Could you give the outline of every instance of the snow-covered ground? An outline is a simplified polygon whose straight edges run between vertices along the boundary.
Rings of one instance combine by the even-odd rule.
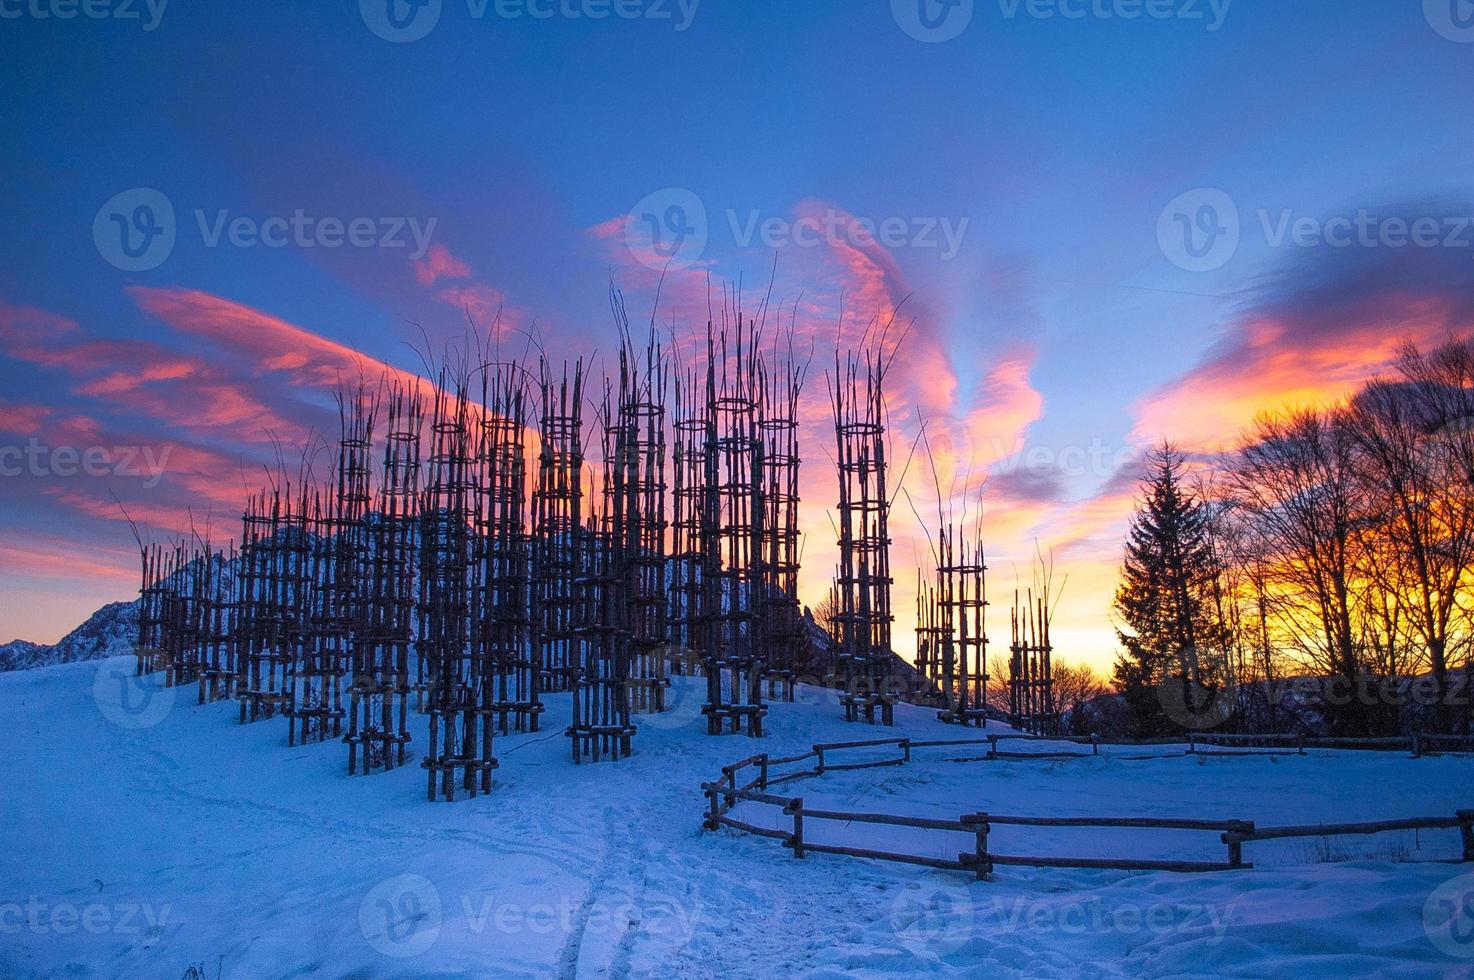
[[[668,716],[643,718],[633,759],[575,767],[561,730],[568,699],[550,698],[548,732],[499,739],[497,785],[491,796],[448,804],[427,804],[419,766],[370,777],[348,777],[341,743],[286,748],[284,724],[235,725],[232,704],[195,707],[191,691],[129,690],[127,658],[0,675],[0,787],[0,976],[181,978],[196,965],[205,977],[637,976],[754,977],[931,974],[966,976],[1474,976],[1474,873],[1459,865],[1414,862],[1458,854],[1456,831],[1245,846],[1254,871],[1208,875],[1001,868],[990,883],[925,868],[816,854],[798,861],[771,839],[701,831],[701,782],[752,751],[799,752],[814,742],[893,734],[844,724],[826,693],[805,690],[801,703],[773,705],[766,739],[704,736],[696,682],[685,681]],[[1474,761],[1326,751],[1280,758],[946,762],[961,753],[930,749],[908,766],[831,774],[784,788],[811,806],[950,816],[978,810],[1023,815],[1167,815],[1253,819],[1263,825],[1449,814],[1474,804]],[[1069,843],[995,827],[994,851],[1223,858],[1213,833],[1081,832]],[[812,838],[902,848],[966,848],[967,839],[913,838],[892,829],[811,824]],[[902,706],[895,735],[956,736],[927,711]],[[744,803],[736,814],[774,821],[772,811]]]

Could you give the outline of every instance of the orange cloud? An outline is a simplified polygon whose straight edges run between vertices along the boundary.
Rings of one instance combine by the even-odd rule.
[[[1331,403],[1346,397],[1371,376],[1387,369],[1405,341],[1427,346],[1474,328],[1474,286],[1467,253],[1453,249],[1399,253],[1390,249],[1324,250],[1310,253],[1252,296],[1248,308],[1227,326],[1217,344],[1193,370],[1144,398],[1137,406],[1136,441],[1145,444],[1168,438],[1190,450],[1215,451],[1228,448],[1256,415],[1264,411]]]

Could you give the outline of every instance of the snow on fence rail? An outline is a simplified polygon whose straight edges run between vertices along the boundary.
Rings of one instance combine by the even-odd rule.
[[[1081,757],[1099,752],[1099,745],[1180,744],[1179,740],[1106,741],[1095,738],[992,734],[980,739],[917,740],[904,737],[814,744],[808,752],[784,757],[757,754],[723,767],[721,780],[700,784],[708,802],[703,828],[713,830],[726,826],[754,835],[780,840],[798,859],[813,851],[973,872],[979,880],[988,879],[996,865],[1063,868],[1187,872],[1229,871],[1254,867],[1242,859],[1244,843],[1292,838],[1368,835],[1401,830],[1460,829],[1462,851],[1458,862],[1474,862],[1474,809],[1460,810],[1450,817],[1433,816],[1357,823],[1259,827],[1251,820],[1206,820],[1146,817],[1071,817],[1011,816],[975,811],[947,819],[807,808],[802,797],[768,792],[772,787],[833,772],[909,764],[913,749],[988,746],[984,759]],[[990,850],[995,826],[1070,828],[1122,828],[1215,832],[1227,850],[1224,862],[1009,855]],[[806,835],[806,820],[872,824],[974,835],[974,849],[960,852],[955,860],[820,842]],[[1397,739],[1302,739],[1297,736],[1247,736],[1216,735],[1191,739],[1186,754],[1202,754],[1196,744],[1243,744],[1246,740],[1269,741],[1272,747],[1293,745],[1302,755],[1305,747],[1345,747],[1348,742],[1372,742],[1367,748],[1408,748],[1417,756],[1431,738],[1468,744],[1474,739],[1446,736],[1415,736]],[[791,831],[765,827],[729,816],[739,801],[775,807],[792,820]],[[999,741],[1063,741],[1091,745],[1092,752],[1021,753],[998,750]],[[898,755],[856,761],[834,762],[836,752],[893,747]],[[774,769],[812,761],[814,767],[776,773]],[[739,783],[739,774],[754,770],[750,780]]]

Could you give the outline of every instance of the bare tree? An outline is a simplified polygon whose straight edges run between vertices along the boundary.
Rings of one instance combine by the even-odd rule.
[[[1082,703],[1109,692],[1110,686],[1105,677],[1092,666],[1082,663],[1072,663],[1056,660],[1053,665],[1053,683],[1056,708],[1063,716]]]
[[[1345,422],[1334,413],[1309,410],[1260,417],[1235,454],[1226,476],[1255,553],[1263,556],[1265,573],[1274,586],[1260,594],[1284,638],[1300,653],[1305,666],[1339,679],[1347,691],[1354,690],[1362,669],[1356,625],[1358,527],[1365,509],[1357,487],[1354,441]],[[1366,727],[1354,698],[1339,708],[1335,725],[1351,734]]]

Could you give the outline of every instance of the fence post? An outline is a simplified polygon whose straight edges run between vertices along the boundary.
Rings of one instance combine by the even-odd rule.
[[[976,880],[987,880],[993,872],[993,866],[988,854],[988,842],[990,825],[987,812],[979,812],[971,815],[963,815],[961,822],[974,825],[975,845],[972,859]]]
[[[1462,844],[1462,862],[1474,861],[1474,810],[1458,810],[1456,815],[1460,823],[1460,829]]]
[[[911,762],[911,744],[909,738],[903,738],[901,742],[901,746],[903,750],[903,761],[907,763]]]
[[[990,734],[987,736],[989,743],[989,750],[986,758],[992,760],[997,758],[997,744],[998,736],[995,734]]]
[[[762,790],[766,791],[768,787],[768,779],[769,757],[768,753],[763,753],[759,759],[760,774],[759,785]]]
[[[1228,863],[1231,868],[1240,869],[1244,867],[1242,856],[1242,845],[1246,836],[1253,834],[1256,825],[1251,821],[1231,821],[1229,830],[1222,834],[1221,839],[1228,847]]]
[[[1188,731],[1188,755],[1196,754],[1195,733]]]
[[[1303,734],[1297,733],[1296,736],[1296,743],[1297,753],[1302,756],[1305,755],[1304,742],[1304,738]]]
[[[825,770],[825,762],[824,749],[817,745],[813,748],[817,756],[817,765],[816,774],[823,774]]]
[[[1094,732],[1091,734],[1092,748],[1092,755],[1099,756],[1099,734]]]
[[[717,830],[720,825],[718,821],[719,813],[719,808],[717,790],[714,784],[707,784],[706,791],[709,803],[708,814],[704,823],[704,828],[710,830]]]
[[[805,856],[803,832],[803,801],[800,797],[792,799],[785,807],[784,811],[793,817],[793,830],[791,845],[795,858],[801,859]]]
[[[1413,758],[1419,758],[1423,755],[1422,746],[1422,738],[1420,733],[1415,733],[1412,737],[1412,754]]]

